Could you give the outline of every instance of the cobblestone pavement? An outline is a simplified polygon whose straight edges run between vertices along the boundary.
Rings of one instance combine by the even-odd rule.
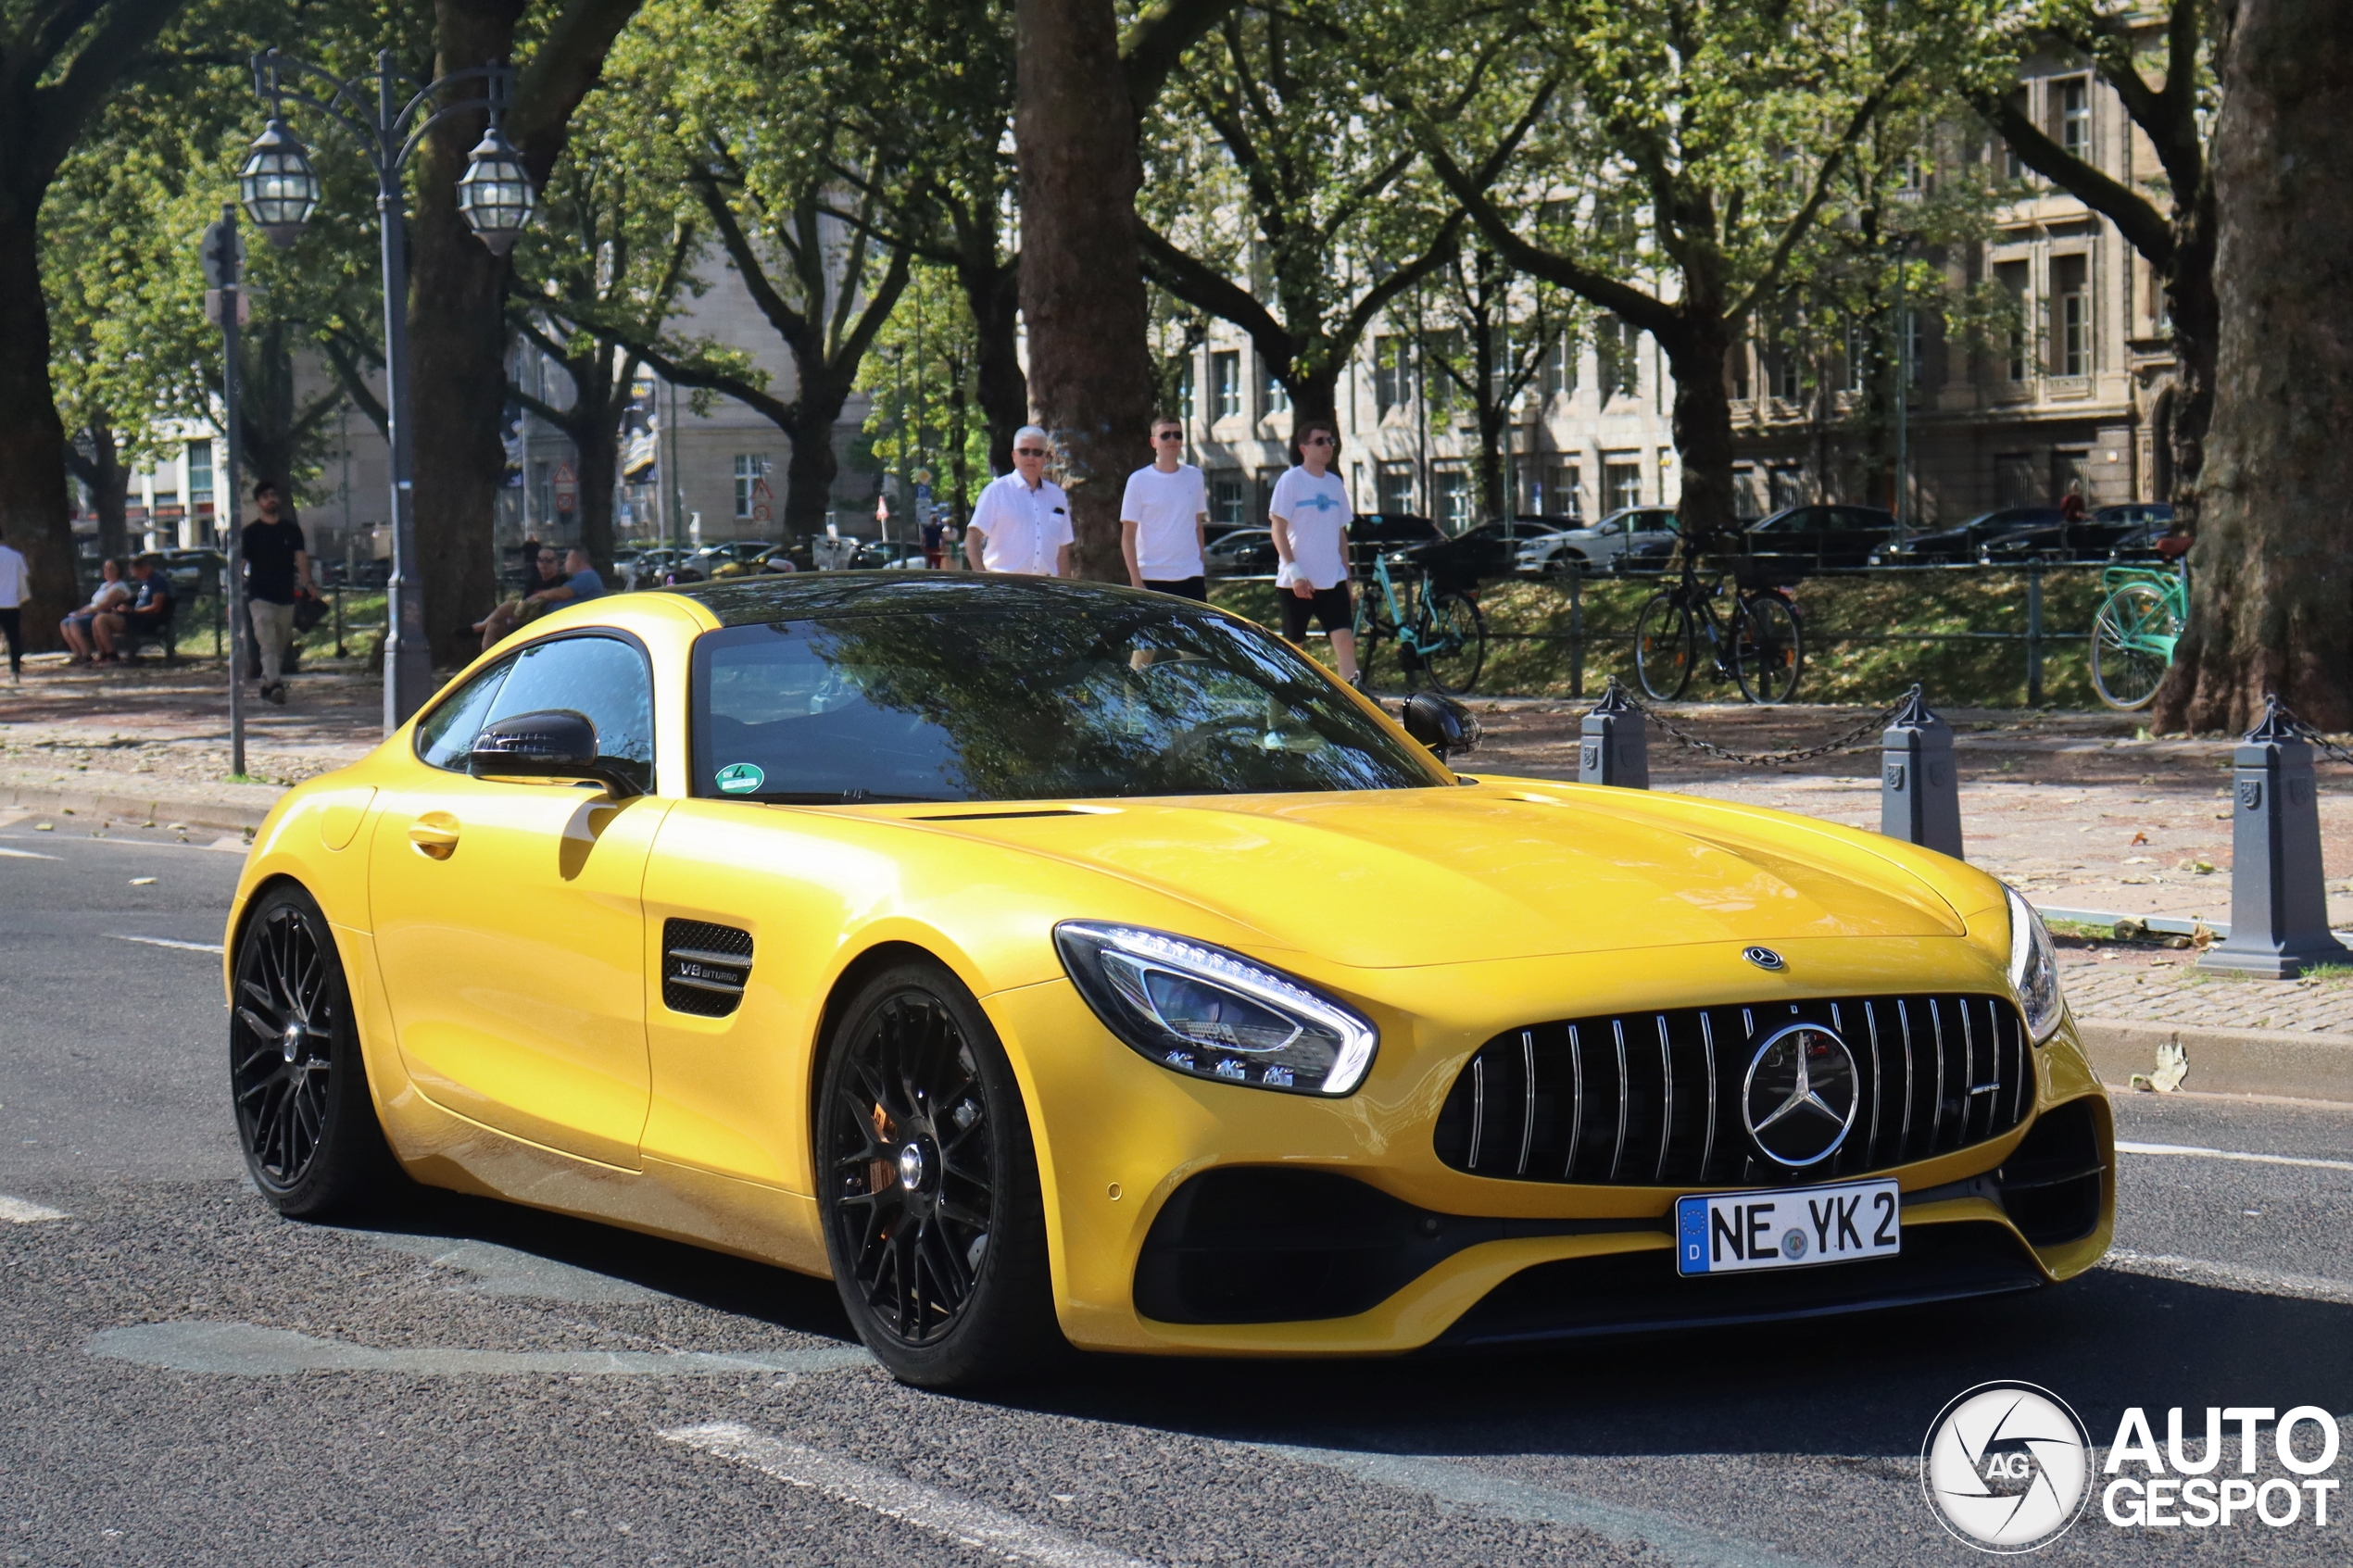
[[[2152,738],[2131,714],[1952,709],[1968,856],[2045,907],[2226,921],[2230,910],[2229,743],[2221,739]],[[70,670],[57,658],[32,658],[22,686],[0,687],[0,787],[106,789],[267,802],[269,791],[358,759],[381,735],[381,683],[356,666],[307,671],[294,678],[289,706],[247,705],[249,784],[228,784],[227,699],[220,667],[211,660]],[[2353,974],[2284,983],[2204,974],[2188,968],[2188,953],[2102,944],[2068,949],[2068,993],[2081,1017],[2353,1034]],[[1784,769],[1728,763],[1685,748],[1654,727],[1649,746],[1654,786],[1789,810],[1869,829],[1879,823],[1878,759],[1874,743]],[[1581,703],[1504,700],[1473,702],[1488,733],[1472,770],[1573,778]],[[1851,726],[1865,711],[1848,707],[1673,706],[1679,726],[1753,752],[1812,745]],[[2353,776],[2327,763],[2321,770],[2323,848],[2333,923],[2353,928]]]

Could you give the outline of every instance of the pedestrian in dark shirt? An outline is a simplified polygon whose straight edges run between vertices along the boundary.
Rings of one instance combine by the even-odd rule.
[[[936,570],[944,567],[946,554],[945,542],[945,530],[941,514],[934,512],[924,524],[921,533],[921,548],[926,568]]]
[[[262,698],[282,706],[286,699],[283,672],[285,652],[293,638],[296,591],[310,592],[309,571],[303,530],[285,511],[278,488],[271,480],[258,482],[253,493],[259,519],[245,525],[242,537],[249,615],[260,668]]]

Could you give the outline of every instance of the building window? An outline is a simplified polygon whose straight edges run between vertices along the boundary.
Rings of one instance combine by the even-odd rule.
[[[1639,454],[1627,455],[1611,455],[1604,458],[1603,508],[1604,517],[1622,508],[1642,505],[1643,461]]]
[[[1211,358],[1214,418],[1220,419],[1238,416],[1241,413],[1241,402],[1239,352],[1214,352]]]
[[[1548,400],[1554,396],[1573,395],[1579,388],[1579,343],[1574,332],[1563,332],[1554,338],[1546,351],[1540,373],[1541,394]]]
[[[1373,381],[1378,415],[1384,416],[1405,402],[1409,389],[1407,339],[1399,335],[1384,335],[1376,339]]]
[[[1384,513],[1412,513],[1416,508],[1416,489],[1414,466],[1409,462],[1382,462],[1377,467],[1378,508]]]
[[[1908,387],[1919,388],[1924,384],[1924,368],[1927,350],[1927,313],[1918,310],[1906,310],[1904,316],[1904,337],[1906,360],[1906,374]]]
[[[2057,121],[2057,140],[2067,153],[2087,162],[2093,161],[2091,108],[2088,79],[2077,76],[2053,83],[2051,88],[2054,115]]]
[[[1785,344],[1776,348],[1773,357],[1773,395],[1780,400],[1793,403],[1800,401],[1804,395],[1803,358],[1795,347]]]
[[[1630,323],[1614,316],[1604,318],[1597,333],[1598,374],[1604,399],[1621,395],[1633,395],[1639,389],[1639,352],[1643,333]]]
[[[1262,418],[1288,410],[1290,405],[1288,392],[1278,376],[1269,368],[1265,368],[1263,359],[1263,389]]]
[[[756,490],[768,470],[767,459],[764,454],[737,454],[734,459],[734,517],[739,521],[753,520],[757,502]]]
[[[186,467],[190,505],[192,508],[211,505],[214,500],[214,453],[210,440],[189,442],[186,446]]]
[[[1189,427],[1197,415],[1197,387],[1193,357],[1188,353],[1181,366],[1177,384],[1178,415]]]
[[[2028,264],[2022,260],[1998,263],[1994,269],[1996,280],[2008,296],[2012,313],[2007,357],[2007,379],[2013,383],[2024,383],[2030,377],[2029,332]]]
[[[1448,533],[1460,533],[1472,526],[1473,497],[1471,479],[1466,467],[1458,463],[1433,464],[1432,479],[1433,499],[1438,514],[1436,520]]]
[[[1227,470],[1212,475],[1209,488],[1213,521],[1226,527],[1240,527],[1247,521],[1244,481],[1238,471]]]
[[[552,472],[552,465],[547,459],[538,459],[532,464],[532,483],[531,495],[536,521],[544,525],[552,521],[555,514]]]
[[[2051,263],[2054,297],[2055,357],[2054,372],[2066,377],[2087,377],[2092,368],[2091,301],[2088,284],[2088,257],[2080,255],[2053,257]]]
[[[1873,355],[1870,335],[1868,331],[1858,326],[1848,330],[1845,351],[1846,391],[1860,395],[1867,390]]]
[[[1540,515],[1581,520],[1581,480],[1579,465],[1573,463],[1551,465],[1541,493],[1530,509]]]

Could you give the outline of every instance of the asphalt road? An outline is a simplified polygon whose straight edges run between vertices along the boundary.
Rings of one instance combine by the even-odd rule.
[[[2353,1109],[2139,1096],[2119,1106],[2127,1139],[2224,1153],[2127,1153],[2117,1260],[2070,1286],[1982,1305],[1507,1357],[1279,1365],[1088,1360],[1054,1386],[974,1400],[902,1390],[863,1357],[826,1284],[593,1226],[472,1200],[426,1198],[394,1230],[340,1230],[280,1222],[245,1184],[227,1115],[217,941],[239,856],[158,830],[97,837],[67,816],[0,823],[0,1563],[435,1563],[1157,1564],[1957,1564],[1986,1561],[1944,1534],[1921,1499],[1922,1434],[1947,1399],[1984,1379],[2032,1380],[2062,1395],[2104,1446],[2126,1406],[2187,1407],[2194,1438],[2207,1405],[2353,1410]],[[2038,1562],[2297,1563],[2349,1560],[2341,1494],[2326,1526],[2132,1529],[2107,1524],[2098,1501]],[[2353,1439],[2331,1474],[2353,1480]]]

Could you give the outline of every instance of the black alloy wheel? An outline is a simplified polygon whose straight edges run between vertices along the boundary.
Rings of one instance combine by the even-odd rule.
[[[240,1141],[249,1172],[265,1198],[283,1214],[304,1219],[353,1210],[397,1192],[406,1184],[384,1142],[367,1085],[346,981],[324,916],[306,892],[283,883],[258,897],[239,937],[231,1017],[232,1090]]]
[[[951,974],[934,964],[907,964],[877,975],[845,1011],[827,1057],[820,1094],[821,1202],[830,1261],[846,1308],[865,1344],[900,1381],[926,1387],[964,1387],[1034,1369],[1062,1343],[1052,1309],[1038,1176],[1018,1086],[985,1015]]]

